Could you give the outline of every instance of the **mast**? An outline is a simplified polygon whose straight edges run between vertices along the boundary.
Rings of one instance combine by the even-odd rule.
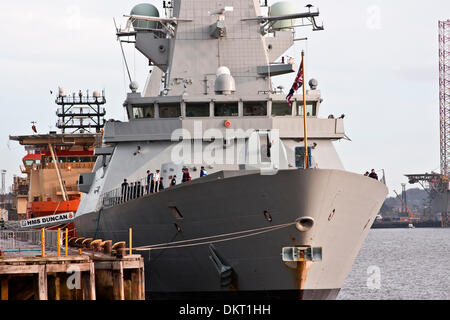
[[[74,130],[70,133],[100,133],[105,123],[104,117],[106,113],[104,106],[106,104],[106,100],[104,91],[101,93],[95,90],[91,96],[88,89],[85,95],[80,89],[78,93],[74,93],[70,96],[68,96],[64,88],[59,88],[59,93],[55,103],[61,107],[57,109],[57,115],[59,119],[56,125],[61,130],[63,134],[68,130]]]

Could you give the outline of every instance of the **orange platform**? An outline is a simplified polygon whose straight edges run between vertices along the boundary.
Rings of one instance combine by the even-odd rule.
[[[38,217],[56,214],[68,212],[76,212],[80,202],[80,199],[72,199],[74,200],[60,201],[62,202],[54,201],[37,201],[28,203],[28,213],[34,217]]]

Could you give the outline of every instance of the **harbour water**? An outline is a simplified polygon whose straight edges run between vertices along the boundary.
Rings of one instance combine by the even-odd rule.
[[[416,229],[372,229],[358,255],[338,297],[338,300],[450,300],[450,229],[435,229],[420,228]]]

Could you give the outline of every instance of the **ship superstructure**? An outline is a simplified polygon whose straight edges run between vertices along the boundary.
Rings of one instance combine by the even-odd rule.
[[[299,63],[283,54],[294,45],[296,27],[308,25],[320,31],[315,19],[320,13],[309,6],[306,13],[298,13],[290,2],[280,2],[269,7],[267,16],[257,0],[204,1],[184,0],[165,2],[166,17],[161,17],[157,8],[149,4],[138,4],[131,12],[126,29],[117,30],[119,41],[134,43],[137,50],[147,57],[152,67],[147,84],[143,90],[132,80],[125,104],[129,122],[108,121],[105,126],[102,148],[94,150],[98,158],[93,172],[80,175],[79,190],[86,193],[76,214],[75,223],[78,236],[121,240],[121,232],[133,228],[134,246],[146,257],[146,288],[151,298],[248,296],[314,299],[335,298],[387,194],[386,186],[362,175],[346,172],[332,142],[346,138],[343,117],[321,119],[318,115],[322,99],[317,80],[311,79],[305,96],[307,123],[309,166],[305,169],[303,95],[294,95],[291,107],[286,100],[287,93],[272,83],[276,76],[292,73],[294,79]],[[164,190],[155,193],[151,182],[163,184]],[[182,182],[188,171],[193,181]],[[157,169],[163,179],[155,181]],[[202,169],[209,173],[201,177]]]
[[[38,133],[35,125],[33,124],[34,135],[10,136],[10,140],[16,141],[23,145],[27,153],[22,159],[21,172],[27,177],[15,177],[13,189],[15,193],[16,206],[20,220],[30,219],[69,212],[76,212],[82,196],[78,188],[78,179],[81,173],[92,172],[96,159],[94,152],[95,147],[100,145],[105,111],[101,106],[106,102],[105,97],[96,91],[92,96],[79,92],[68,97],[64,89],[59,89],[58,96],[55,101],[60,107],[55,114],[63,120],[58,120],[57,127],[61,128],[61,134],[55,131],[43,134]],[[91,119],[95,113],[97,121],[93,126]],[[73,132],[64,132],[67,130],[73,130]]]
[[[75,212],[80,202],[81,194],[78,189],[78,178],[81,173],[88,172],[93,169],[96,159],[94,152],[95,142],[100,140],[100,135],[94,134],[50,134],[10,137],[11,140],[17,141],[26,147],[27,153],[23,158],[22,173],[27,174],[25,191],[23,178],[16,182],[22,184],[20,195],[25,195],[27,219],[37,217],[66,212]],[[23,211],[23,201],[19,201],[21,209]]]

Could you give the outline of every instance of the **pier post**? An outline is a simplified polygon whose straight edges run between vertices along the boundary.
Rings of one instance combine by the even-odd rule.
[[[39,266],[38,281],[38,299],[41,300],[48,300],[47,281],[46,265],[41,265]]]
[[[58,257],[60,257],[61,249],[61,238],[60,233],[61,229],[59,227],[57,230],[57,247]]]
[[[65,255],[67,258],[68,254],[68,228],[66,228],[65,231]]]
[[[89,292],[90,292],[89,296],[90,300],[96,300],[96,294],[95,275],[95,265],[93,261],[92,261],[90,265],[89,276]]]
[[[125,300],[124,283],[123,263],[124,262],[120,261],[119,262],[113,263],[113,300]]]
[[[41,230],[41,253],[42,257],[45,257],[45,230],[43,227]]]
[[[140,287],[140,300],[145,300],[145,276],[144,269],[144,265],[142,262],[142,268],[139,269],[140,275],[140,279],[139,283]]]
[[[1,280],[1,289],[0,300],[8,300],[8,288],[9,283],[8,278],[10,277],[6,277],[2,279]]]
[[[61,282],[60,275],[57,274],[55,277],[55,300],[57,300],[57,301],[61,300]]]

